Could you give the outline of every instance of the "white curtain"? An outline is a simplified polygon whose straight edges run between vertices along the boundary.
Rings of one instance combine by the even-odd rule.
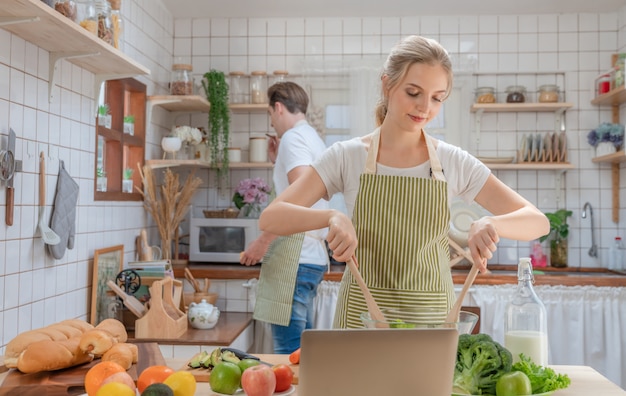
[[[535,286],[535,290],[546,306],[548,320],[549,360],[550,364],[575,365],[589,365],[623,388],[626,388],[626,288],[583,286]],[[471,296],[476,305],[481,308],[481,332],[489,334],[497,341],[502,343],[504,339],[504,321],[506,304],[515,292],[517,285],[480,286],[476,285],[471,288]]]
[[[339,289],[340,282],[322,281],[318,288],[316,297],[313,303],[315,307],[314,328],[319,329],[330,329],[332,326]],[[269,353],[273,353],[273,344],[271,327],[268,323],[260,321],[255,321],[254,334],[254,341],[252,349],[248,352],[262,354]],[[249,290],[248,311],[253,313],[255,303],[258,284],[258,279],[250,279],[243,285]]]

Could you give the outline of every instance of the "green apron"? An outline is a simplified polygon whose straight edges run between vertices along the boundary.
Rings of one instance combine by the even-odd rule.
[[[296,282],[300,256],[305,234],[300,233],[277,238],[270,246],[262,262],[253,317],[255,319],[274,324],[285,326],[289,325],[291,318],[292,305]]]
[[[423,322],[442,322],[455,300],[454,288],[449,266],[449,250],[448,237],[450,216],[448,204],[447,185],[432,139],[423,132],[427,145],[431,167],[432,179],[400,176],[376,175],[376,164],[380,139],[380,130],[376,129],[367,156],[366,168],[360,179],[360,185],[354,208],[353,221],[359,242],[356,252],[360,272],[380,308],[413,308],[418,307],[431,308],[435,312],[414,319]],[[349,271],[345,271],[341,283],[338,302],[333,326],[337,328],[363,328],[360,314],[368,311],[362,292]]]

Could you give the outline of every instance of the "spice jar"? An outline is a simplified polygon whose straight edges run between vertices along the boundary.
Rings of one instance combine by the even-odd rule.
[[[539,86],[539,96],[538,101],[542,103],[551,103],[559,101],[559,86],[552,84],[548,84]]]
[[[77,14],[77,18],[76,20],[79,24],[82,27],[97,36],[98,28],[98,23],[95,8],[95,4],[93,0],[76,0]]]
[[[56,0],[54,4],[55,10],[71,20],[76,22],[76,5],[75,1],[71,0]]]
[[[524,103],[526,99],[526,88],[522,86],[514,85],[516,86],[508,86],[505,90],[507,94],[506,103]]]
[[[172,69],[170,84],[170,95],[193,95],[193,80],[189,73],[192,71],[192,65],[188,64],[173,64]]]
[[[230,102],[238,104],[246,103],[246,91],[248,84],[248,79],[244,72],[240,71],[234,71],[229,73],[229,82]]]
[[[270,86],[277,83],[286,81],[288,73],[288,71],[284,70],[275,70],[271,78],[271,83],[268,85]]]
[[[250,79],[250,87],[251,103],[256,104],[262,104],[267,103],[267,76],[265,71],[252,71]]]
[[[122,21],[120,9],[121,7],[121,0],[108,0],[111,6],[111,22],[113,30],[113,46],[119,49],[119,42],[121,37],[122,31]]]
[[[106,0],[96,0],[95,6],[98,22],[98,37],[109,44],[113,45],[113,29],[111,21],[111,8],[109,2]]]
[[[475,102],[478,103],[494,103],[496,102],[495,93],[495,89],[492,87],[480,87],[476,89],[475,96]]]

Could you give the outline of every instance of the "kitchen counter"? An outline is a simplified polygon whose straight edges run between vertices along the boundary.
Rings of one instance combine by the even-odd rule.
[[[542,269],[535,274],[535,285],[558,285],[573,286],[590,285],[595,286],[626,287],[626,273],[613,271],[602,268],[558,268],[548,267]],[[175,265],[174,270],[176,278],[184,278],[184,267],[188,266],[195,278],[224,279],[250,279],[259,277],[260,265],[248,267],[236,264],[197,263],[191,261],[188,265]],[[478,275],[474,284],[479,285],[517,284],[516,270],[518,266],[493,264],[489,265],[490,273]],[[470,269],[469,265],[456,265],[452,271],[453,283],[458,284],[463,284]],[[330,271],[325,274],[324,280],[335,281],[340,281],[346,265],[331,265]]]

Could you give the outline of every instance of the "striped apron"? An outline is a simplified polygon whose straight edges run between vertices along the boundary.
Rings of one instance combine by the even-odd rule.
[[[454,288],[450,271],[448,234],[450,217],[445,177],[431,137],[422,132],[426,140],[431,167],[432,179],[400,176],[376,175],[376,164],[380,139],[380,130],[376,129],[367,155],[366,168],[360,179],[360,185],[354,208],[353,221],[359,243],[356,252],[360,272],[380,308],[429,308],[431,313],[412,319],[421,322],[441,323],[455,300]],[[345,271],[341,283],[338,302],[333,326],[337,328],[363,328],[360,314],[368,311],[362,292],[349,271]]]
[[[290,325],[292,306],[301,251],[305,233],[299,233],[292,235],[278,238],[272,242],[262,262],[253,317],[255,319],[274,324],[285,326]]]

